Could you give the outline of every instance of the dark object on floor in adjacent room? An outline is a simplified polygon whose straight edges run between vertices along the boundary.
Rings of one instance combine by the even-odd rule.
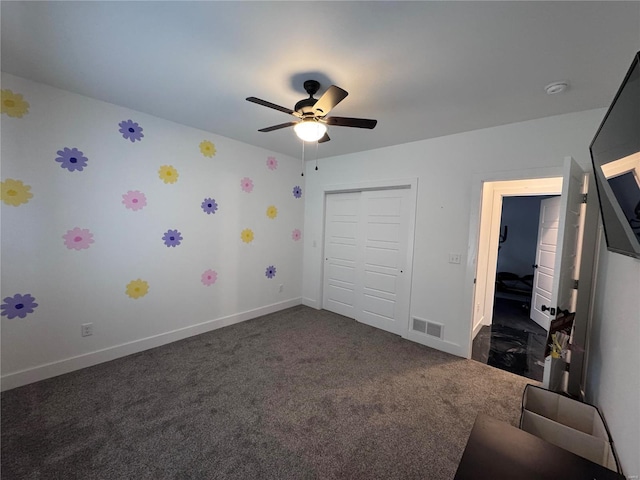
[[[482,362],[500,369],[538,381],[542,381],[544,368],[544,353],[547,336],[546,331],[529,318],[528,310],[521,301],[501,298],[495,298],[493,322],[491,326],[484,326],[476,336],[473,342],[472,359]]]

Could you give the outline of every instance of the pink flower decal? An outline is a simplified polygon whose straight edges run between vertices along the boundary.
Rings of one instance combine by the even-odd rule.
[[[137,191],[128,191],[127,193],[122,195],[123,200],[122,201],[126,208],[136,211],[142,209],[147,205],[146,197],[143,192]]]
[[[294,229],[292,232],[291,236],[294,241],[299,241],[301,238],[301,231],[298,229]]]
[[[241,187],[244,192],[251,193],[254,187],[254,185],[252,179],[248,177],[244,177],[241,181]]]
[[[266,163],[267,167],[271,170],[275,170],[277,168],[278,164],[278,163],[275,157],[269,156],[267,159]]]
[[[202,273],[201,280],[201,282],[206,286],[210,286],[214,284],[217,280],[217,272],[213,270],[209,269]]]
[[[68,249],[76,249],[74,250],[88,249],[93,242],[94,244],[93,235],[88,229],[80,229],[78,226],[73,229],[68,231],[63,237],[65,245]]]

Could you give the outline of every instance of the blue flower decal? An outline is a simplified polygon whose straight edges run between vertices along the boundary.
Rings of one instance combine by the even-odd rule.
[[[61,168],[65,168],[71,172],[76,171],[81,171],[87,166],[88,158],[85,157],[82,151],[80,151],[76,148],[70,149],[66,147],[62,150],[57,151],[58,157],[54,160],[60,163]]]
[[[302,191],[300,187],[299,186],[295,186],[293,189],[293,196],[296,198],[301,198],[302,194]]]
[[[143,132],[142,134],[143,129],[138,123],[133,121],[129,119],[121,122],[119,124],[120,129],[119,130],[123,137],[124,138],[130,140],[133,144],[136,140],[140,141],[144,136]]]
[[[205,198],[201,205],[202,210],[206,213],[209,214],[215,214],[218,208],[218,205],[214,199],[210,198]]]
[[[25,318],[29,313],[33,313],[35,308],[38,306],[33,296],[29,294],[16,294],[12,297],[7,297],[3,299],[4,303],[0,307],[2,316],[6,316],[10,319],[17,317],[21,318]]]
[[[169,229],[163,236],[163,241],[167,247],[175,247],[181,244],[181,240],[183,240],[183,238],[178,230],[173,230]]]
[[[272,265],[268,267],[267,268],[265,272],[265,276],[270,279],[274,278],[276,274],[276,267]]]

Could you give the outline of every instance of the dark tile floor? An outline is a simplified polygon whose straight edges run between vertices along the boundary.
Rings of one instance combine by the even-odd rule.
[[[524,301],[511,299],[496,298],[494,304],[494,313],[492,326],[483,326],[473,342],[472,359],[537,381],[542,381],[544,366],[544,353],[547,336],[547,332],[529,318],[528,304]]]

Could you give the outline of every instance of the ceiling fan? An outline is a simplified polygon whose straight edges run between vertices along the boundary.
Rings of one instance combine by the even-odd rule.
[[[327,117],[327,114],[347,96],[348,92],[334,85],[330,86],[324,94],[318,99],[312,97],[319,89],[320,83],[314,80],[306,80],[303,85],[309,97],[296,103],[293,110],[266,101],[255,97],[249,97],[245,100],[296,116],[299,120],[276,125],[257,130],[263,132],[269,132],[280,129],[293,126],[296,133],[303,141],[323,143],[330,140],[327,131],[327,125],[336,126],[372,129],[376,126],[378,120],[346,117]]]

